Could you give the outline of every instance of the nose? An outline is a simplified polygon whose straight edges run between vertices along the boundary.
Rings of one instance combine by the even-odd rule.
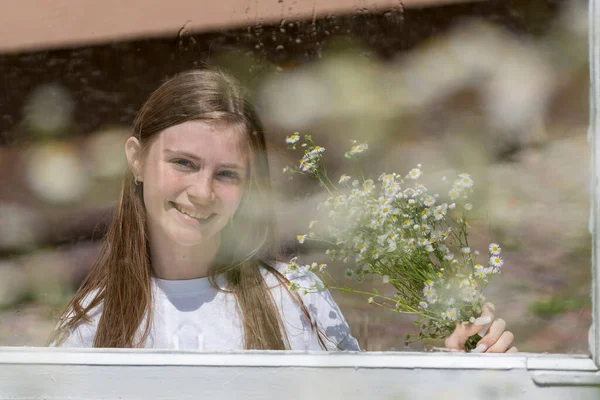
[[[215,195],[212,176],[209,174],[201,174],[200,176],[196,176],[190,183],[187,190],[187,193],[190,199],[193,203],[201,205],[208,205],[214,202],[216,196]]]

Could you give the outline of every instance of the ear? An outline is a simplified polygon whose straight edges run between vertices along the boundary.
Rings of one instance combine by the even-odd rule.
[[[139,181],[143,181],[142,177],[143,175],[143,154],[141,145],[136,137],[130,136],[125,145],[125,151],[128,164],[130,169],[135,177],[139,178]]]

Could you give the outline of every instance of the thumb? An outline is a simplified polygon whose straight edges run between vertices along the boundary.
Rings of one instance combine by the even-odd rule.
[[[490,326],[494,319],[494,305],[490,303],[485,303],[482,308],[482,315],[474,321],[474,323],[465,322],[457,323],[454,331],[445,341],[445,347],[458,350],[463,350],[468,339],[475,334]]]
[[[471,329],[471,324],[467,322],[463,322],[461,323],[456,323],[456,327],[452,334],[445,339],[445,347],[448,348],[458,350],[464,350],[466,342],[471,335],[468,334]]]

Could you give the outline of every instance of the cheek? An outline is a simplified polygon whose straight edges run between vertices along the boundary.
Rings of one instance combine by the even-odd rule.
[[[225,208],[230,214],[234,214],[238,207],[240,203],[243,196],[243,188],[239,186],[233,186],[229,187],[224,187],[220,189],[219,196]]]
[[[180,190],[183,185],[182,179],[177,174],[162,168],[164,169],[157,169],[154,171],[150,171],[149,177],[144,181],[144,197],[149,201],[153,203],[162,203],[165,199],[165,197],[170,198]]]

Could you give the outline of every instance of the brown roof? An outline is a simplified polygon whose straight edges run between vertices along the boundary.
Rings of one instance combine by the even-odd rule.
[[[332,13],[349,12],[363,8],[374,10],[403,6],[410,7],[461,2],[465,0],[262,0],[20,0],[0,2],[0,52],[62,47],[129,39],[177,34],[183,27],[190,32],[207,31],[259,23],[267,23],[285,19],[301,19],[321,16]]]

